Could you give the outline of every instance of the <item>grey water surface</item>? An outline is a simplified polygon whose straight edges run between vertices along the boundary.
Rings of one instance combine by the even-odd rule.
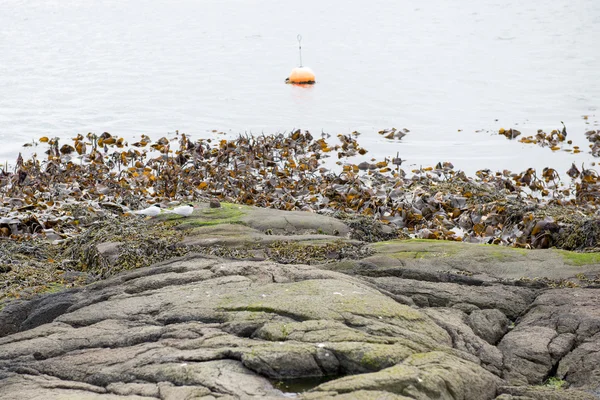
[[[539,127],[549,132],[565,122],[571,139],[584,150],[588,148],[583,132],[600,127],[600,0],[473,0],[375,1],[175,0],[0,0],[0,160],[12,162],[24,144],[43,136],[73,137],[78,133],[107,131],[131,139],[145,133],[156,139],[178,129],[197,138],[213,135],[213,128],[234,135],[242,132],[271,133],[300,128],[334,135],[360,131],[359,142],[369,150],[367,157],[381,158],[398,154],[410,164],[426,166],[445,160],[470,173],[482,168],[519,170],[550,165],[564,172],[572,162],[590,164],[594,158],[586,152],[574,154],[513,142],[495,134],[500,127],[520,129],[524,135],[533,135]],[[297,34],[302,33],[303,63],[315,71],[318,83],[307,88],[283,84],[290,70],[299,64]],[[402,141],[388,141],[376,133],[390,127],[407,128],[411,131]]]

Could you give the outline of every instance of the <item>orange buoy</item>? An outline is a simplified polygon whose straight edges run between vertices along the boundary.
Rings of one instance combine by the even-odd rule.
[[[300,66],[293,69],[292,70],[289,77],[285,81],[286,83],[297,84],[315,84],[315,74],[310,68],[302,66],[302,62],[301,45],[302,36],[298,34],[297,39],[299,44]]]
[[[288,79],[286,79],[286,83],[305,84],[315,84],[315,74],[310,68],[306,67],[297,67],[293,69],[290,74]]]

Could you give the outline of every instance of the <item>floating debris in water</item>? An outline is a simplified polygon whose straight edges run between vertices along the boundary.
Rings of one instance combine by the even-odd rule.
[[[580,153],[581,151],[579,146],[573,146],[573,148],[563,148],[565,141],[568,145],[572,145],[572,140],[566,140],[567,132],[565,125],[561,120],[562,128],[553,130],[549,134],[540,129],[537,131],[536,135],[532,136],[521,137],[519,140],[520,143],[532,144],[536,144],[542,147],[547,147],[554,151],[562,150],[567,152]],[[521,132],[515,129],[508,129],[500,128],[498,134],[505,136],[507,139],[511,140],[516,138],[521,135]]]
[[[596,157],[600,156],[600,130],[592,130],[586,132],[585,135],[589,142],[591,142],[590,146],[592,155]]]
[[[401,130],[397,130],[396,128],[393,128],[389,129],[385,129],[378,132],[379,134],[384,136],[387,139],[393,139],[400,140],[410,132],[409,130],[405,128]]]

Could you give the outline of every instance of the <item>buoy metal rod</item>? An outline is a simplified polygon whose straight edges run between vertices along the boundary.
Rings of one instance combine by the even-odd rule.
[[[297,39],[299,43],[299,49],[300,63],[300,67],[302,67],[302,60],[301,47],[301,43],[302,37],[299,33],[297,36]]]

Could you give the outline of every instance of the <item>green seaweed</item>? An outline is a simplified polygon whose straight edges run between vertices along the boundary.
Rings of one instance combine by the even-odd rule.
[[[565,380],[555,377],[550,377],[545,381],[544,386],[549,387],[556,389],[562,389],[566,388],[567,383]]]
[[[600,253],[596,252],[590,252],[582,253],[564,250],[556,250],[563,258],[564,262],[569,265],[580,266],[600,263]]]

